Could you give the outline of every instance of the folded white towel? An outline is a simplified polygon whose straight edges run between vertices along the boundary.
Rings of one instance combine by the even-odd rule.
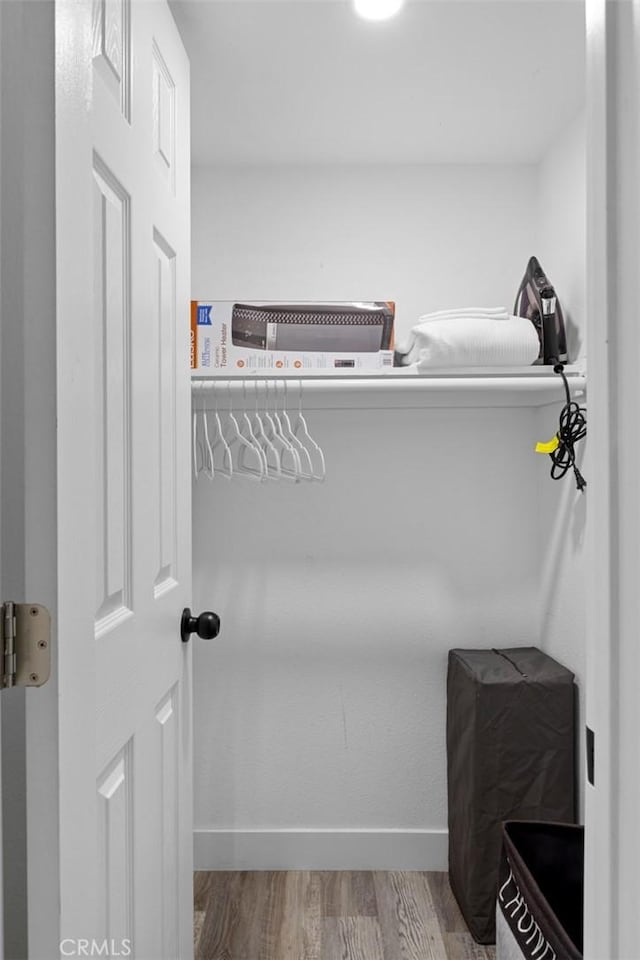
[[[493,366],[527,366],[534,363],[539,354],[539,341],[535,328],[527,318],[512,316],[505,323],[494,318],[475,316],[437,319],[417,325],[411,332],[412,342],[403,360],[406,364],[418,363],[418,370],[434,367]]]
[[[417,323],[427,322],[438,319],[465,317],[491,317],[497,319],[508,319],[509,315],[508,311],[503,307],[482,308],[476,307],[466,307],[462,308],[456,308],[431,312],[420,316]]]
[[[498,320],[509,320],[509,314],[504,307],[486,308],[469,307],[438,311],[423,315],[419,319],[417,323],[410,331],[406,338],[397,343],[396,348],[397,353],[405,355],[411,354],[416,345],[420,330],[424,324],[429,324],[443,320],[491,319]],[[404,363],[413,362],[405,358]]]

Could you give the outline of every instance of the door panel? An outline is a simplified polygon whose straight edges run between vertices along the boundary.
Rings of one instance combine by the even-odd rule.
[[[154,594],[157,599],[176,584],[178,573],[176,566],[177,533],[176,466],[175,350],[176,308],[176,253],[158,230],[154,228],[153,242],[156,273],[156,295],[155,314],[158,380],[157,378],[158,427],[156,440],[158,453],[157,461],[159,498],[158,503],[157,529],[158,534],[156,568],[157,572],[154,581]]]
[[[60,0],[56,14],[58,333],[59,476],[58,517],[61,637],[59,663],[61,937],[131,942],[133,956],[150,959],[189,957],[192,951],[191,691],[190,645],[180,643],[178,624],[181,610],[191,600],[189,439],[189,65],[165,0]]]
[[[134,845],[131,841],[133,820],[132,745],[130,740],[98,779],[97,783],[98,801],[98,874],[100,885],[98,893],[98,904],[102,908],[97,918],[97,939],[101,941],[105,939],[121,944],[124,939],[131,942],[133,935]]]
[[[131,513],[130,478],[131,474],[130,343],[131,264],[130,255],[130,197],[107,166],[94,154],[93,166],[94,184],[94,253],[95,306],[93,315],[98,323],[95,362],[96,421],[95,426],[96,480],[96,615],[95,632],[97,638],[114,627],[131,613]]]
[[[158,754],[156,765],[159,774],[157,788],[162,800],[159,819],[156,828],[157,847],[160,852],[160,862],[158,871],[160,902],[162,906],[162,939],[160,955],[164,957],[178,956],[180,921],[179,913],[180,895],[179,884],[180,834],[179,811],[179,770],[178,761],[180,740],[177,701],[178,691],[175,687],[159,706],[155,714],[155,732]]]
[[[175,131],[175,83],[159,47],[154,43],[153,54],[153,92],[154,98],[153,133],[154,153],[158,168],[174,194],[175,192],[175,172],[176,154]]]
[[[130,119],[130,98],[131,82],[130,49],[131,0],[93,0],[93,53],[94,67],[112,93],[125,119]]]

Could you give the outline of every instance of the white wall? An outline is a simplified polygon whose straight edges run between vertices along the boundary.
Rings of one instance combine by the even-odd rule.
[[[569,356],[572,361],[586,356],[586,332],[585,328],[586,298],[585,262],[586,258],[586,165],[585,115],[583,110],[556,141],[539,166],[538,181],[538,219],[537,256],[554,286],[563,306],[567,325]]]
[[[193,178],[193,257],[192,290],[195,299],[270,299],[395,300],[397,304],[397,329],[400,334],[427,310],[464,304],[512,306],[531,248],[537,178],[535,166],[398,166],[240,167],[195,168]]]
[[[583,807],[584,783],[584,687],[586,663],[585,632],[585,565],[584,542],[588,491],[584,495],[577,493],[572,475],[559,483],[549,480],[549,458],[540,456],[538,466],[539,498],[538,502],[541,569],[541,647],[576,673],[579,698],[579,731],[580,813]],[[582,112],[547,155],[540,167],[538,194],[538,256],[555,287],[563,306],[568,324],[568,340],[571,359],[586,356],[585,330],[586,290],[586,231],[585,118]],[[559,405],[539,412],[539,435],[542,440],[550,439],[558,427],[558,417],[563,395],[559,386]],[[590,474],[588,457],[582,467],[588,482]],[[582,444],[580,458],[584,457],[586,444]]]
[[[538,529],[540,560],[540,604],[541,624],[540,647],[575,673],[578,690],[578,759],[580,786],[579,797],[579,812],[582,816],[584,795],[584,703],[586,659],[585,632],[585,530],[588,493],[580,494],[576,489],[572,471],[562,481],[552,481],[549,476],[549,459],[545,456],[537,459],[539,520]],[[549,440],[558,428],[558,417],[563,400],[560,396],[557,408],[549,407],[540,411],[538,433],[540,440]],[[585,446],[583,441],[579,459],[580,467],[588,482],[591,474],[587,461],[583,462]]]
[[[195,830],[369,830],[442,831],[446,826],[444,739],[446,651],[451,647],[535,644],[538,626],[535,492],[531,450],[536,416],[531,410],[310,410],[308,420],[327,457],[329,479],[321,486],[199,481],[195,490],[194,603],[219,611],[225,628],[219,643],[195,645]]]
[[[446,651],[451,647],[537,643],[539,626],[537,476],[532,454],[538,415],[526,410],[390,410],[381,395],[375,410],[310,411],[309,422],[326,451],[329,479],[321,486],[197,483],[194,502],[194,606],[219,610],[225,629],[215,644],[195,643],[195,795],[196,863],[202,866],[310,866],[430,867],[446,867],[445,698]],[[193,184],[193,293],[196,298],[397,299],[401,328],[424,310],[463,303],[511,304],[535,237],[537,180],[534,167],[457,167],[196,169]],[[358,841],[367,830],[365,852]]]

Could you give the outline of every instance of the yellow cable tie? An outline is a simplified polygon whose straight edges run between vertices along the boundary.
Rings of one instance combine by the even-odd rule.
[[[553,439],[547,442],[537,442],[535,449],[535,453],[548,454],[553,453],[558,447],[560,443],[559,436],[556,434]]]

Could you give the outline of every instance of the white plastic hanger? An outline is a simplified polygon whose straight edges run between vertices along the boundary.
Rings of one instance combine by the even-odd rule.
[[[268,404],[269,392],[268,381],[265,381],[265,419],[267,423],[267,434],[271,440],[279,448],[281,476],[299,483],[300,475],[300,462],[297,452],[284,436],[275,406],[275,398],[273,413],[269,411]]]
[[[201,461],[198,456],[200,450],[198,432],[198,421],[197,400],[194,396],[192,419],[192,445],[193,467],[193,474],[196,481],[200,473],[201,467],[200,465]]]
[[[268,477],[277,478],[281,478],[281,465],[280,454],[274,443],[269,439],[265,430],[265,426],[259,413],[258,394],[258,383],[256,379],[254,383],[255,389],[255,410],[253,415],[254,427],[254,432],[258,443],[264,455]],[[266,395],[266,381],[265,383],[265,397]]]
[[[196,480],[203,473],[212,479],[213,464],[210,445],[208,441],[208,436],[204,396],[201,397],[200,407],[198,410],[198,399],[197,395],[200,388],[199,383],[195,388],[193,404],[192,437],[193,470]]]
[[[209,436],[208,421],[208,413],[205,403],[204,391],[203,390],[202,403],[201,419],[203,430],[203,470],[205,474],[209,479],[213,480],[215,476],[214,456]]]
[[[278,408],[278,382],[276,379],[273,384],[274,390],[274,397],[273,416],[282,440],[286,444],[293,459],[294,466],[293,467],[298,479],[302,479],[302,468],[300,456],[297,447],[291,440],[287,434],[282,417],[282,412]]]
[[[261,481],[265,476],[265,468],[261,452],[241,434],[238,422],[233,412],[232,401],[231,381],[227,382],[229,407],[227,411],[227,422],[224,432],[224,436],[232,456],[234,447],[238,448],[238,455],[242,449],[248,454],[241,459],[239,455],[236,459],[234,471],[238,475]],[[252,460],[254,465],[249,465]]]
[[[309,480],[313,480],[313,468],[310,454],[303,442],[294,434],[286,407],[287,401],[287,385],[286,380],[283,380],[283,397],[281,415],[285,436],[298,452],[298,456],[300,461],[300,475],[302,479]]]
[[[326,477],[326,467],[324,454],[319,444],[313,439],[309,433],[306,421],[302,412],[302,380],[298,380],[299,394],[299,402],[297,415],[294,422],[293,431],[294,435],[298,437],[303,437],[307,445],[307,449],[311,448],[312,458],[315,463],[312,467],[312,473],[313,479],[319,482],[323,482]]]
[[[233,476],[233,460],[230,448],[226,440],[222,426],[218,409],[217,390],[216,384],[212,383],[212,389],[214,400],[214,409],[213,414],[215,431],[212,446],[212,451],[215,461],[215,450],[221,449],[221,459],[217,469],[217,474],[230,480]]]
[[[247,410],[246,380],[243,379],[242,383],[243,399],[243,410],[240,422],[240,433],[258,455],[262,463],[263,468],[261,479],[266,479],[268,474],[268,466],[265,454],[255,435]],[[239,451],[238,459],[242,469],[253,469],[246,462],[246,452],[248,448],[243,446]]]

